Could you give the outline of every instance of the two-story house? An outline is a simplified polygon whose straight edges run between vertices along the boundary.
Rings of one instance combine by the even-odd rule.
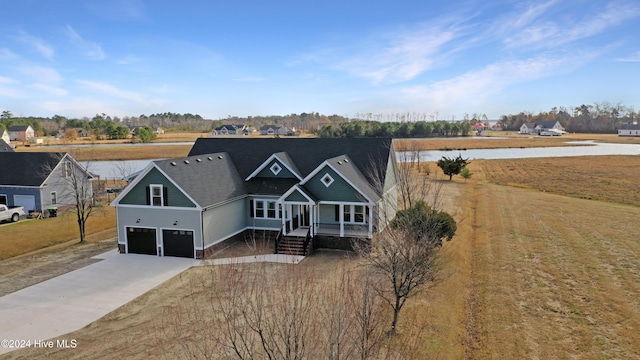
[[[207,257],[217,249],[232,241],[245,239],[257,231],[267,233],[277,242],[285,238],[303,254],[312,248],[323,247],[350,249],[354,239],[370,240],[394,217],[397,202],[396,171],[397,167],[392,140],[383,138],[293,139],[199,138],[186,158],[156,161],[149,164],[112,203],[117,212],[118,244],[120,252],[199,258]]]

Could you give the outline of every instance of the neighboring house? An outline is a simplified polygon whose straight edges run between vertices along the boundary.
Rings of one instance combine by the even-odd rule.
[[[640,124],[626,124],[621,126],[618,130],[618,135],[621,136],[640,136]]]
[[[69,128],[65,130],[65,136],[70,137],[87,137],[89,136],[89,132],[87,129],[81,128]]]
[[[163,128],[159,127],[156,127],[154,131],[156,135],[161,135],[165,134],[165,130]]]
[[[10,137],[10,141],[29,141],[35,138],[35,133],[33,128],[29,125],[23,125],[19,126],[11,126],[9,129]]]
[[[485,130],[486,130],[487,126],[481,122],[479,121],[478,121],[473,124],[472,125],[472,129],[476,131],[481,132]]]
[[[25,212],[32,211],[43,211],[52,206],[59,206],[75,204],[74,190],[69,186],[69,178],[75,174],[82,173],[78,177],[88,189],[84,192],[88,198],[92,198],[92,176],[85,168],[66,153],[38,152],[0,152],[0,177],[0,203],[10,206],[24,206]]]
[[[5,130],[2,130],[0,133],[0,140],[3,140],[6,144],[10,143],[10,137],[9,133]]]
[[[558,120],[547,120],[543,121],[537,121],[534,123],[523,123],[520,129],[520,134],[539,134],[542,132],[563,133],[564,129],[561,125]]]
[[[260,127],[260,134],[263,135],[280,135],[285,136],[290,135],[294,133],[294,131],[284,126],[278,125],[265,125]]]
[[[243,125],[223,125],[215,129],[213,133],[216,135],[241,135],[245,129],[246,127]]]
[[[496,123],[492,125],[491,128],[492,131],[501,131],[503,130],[501,125],[499,124],[501,123]]]
[[[116,208],[119,251],[123,253],[140,253],[162,256],[207,257],[230,242],[251,238],[257,232],[277,241],[280,246],[278,252],[295,252],[301,255],[316,247],[351,249],[353,239],[370,239],[394,217],[397,201],[396,160],[391,139],[379,138],[294,139],[199,138],[187,158],[153,161],[110,204]]]
[[[0,152],[14,152],[13,148],[4,140],[2,139],[0,139]]]

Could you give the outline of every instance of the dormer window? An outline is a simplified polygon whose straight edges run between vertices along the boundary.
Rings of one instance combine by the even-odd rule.
[[[282,171],[282,167],[276,162],[270,168],[271,172],[275,175]]]
[[[333,177],[329,176],[331,175],[327,173],[321,178],[321,182],[326,186],[324,187],[329,187],[334,181]]]

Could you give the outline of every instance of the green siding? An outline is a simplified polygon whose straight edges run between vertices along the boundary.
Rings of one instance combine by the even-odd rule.
[[[296,176],[283,165],[279,160],[273,159],[269,164],[256,175],[256,177],[269,178],[296,178]],[[269,169],[276,163],[280,166],[282,170],[276,175]]]
[[[367,200],[359,193],[340,176],[327,166],[326,166],[305,184],[304,183],[305,188],[311,192],[316,198],[322,201],[334,201],[357,202],[362,202]],[[335,181],[327,188],[321,180],[327,172]]]
[[[151,184],[161,184],[168,189],[167,190],[168,206],[185,207],[196,207],[196,205],[192,202],[172,183],[159,171],[155,168],[154,168],[147,174],[120,200],[119,204],[143,205],[147,205],[147,187]]]
[[[300,193],[300,191],[296,189],[295,191],[290,194],[286,199],[285,197],[285,201],[302,202],[309,202],[309,201],[304,195]]]

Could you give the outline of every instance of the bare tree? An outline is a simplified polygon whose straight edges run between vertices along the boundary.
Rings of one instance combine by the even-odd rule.
[[[79,230],[80,242],[84,242],[86,235],[86,223],[93,213],[95,208],[94,189],[93,185],[94,177],[87,169],[90,165],[84,166],[75,160],[72,156],[67,153],[51,153],[50,156],[57,161],[46,164],[43,170],[46,174],[50,174],[48,188],[52,189],[56,189],[56,204],[65,205],[71,205],[76,215]]]

